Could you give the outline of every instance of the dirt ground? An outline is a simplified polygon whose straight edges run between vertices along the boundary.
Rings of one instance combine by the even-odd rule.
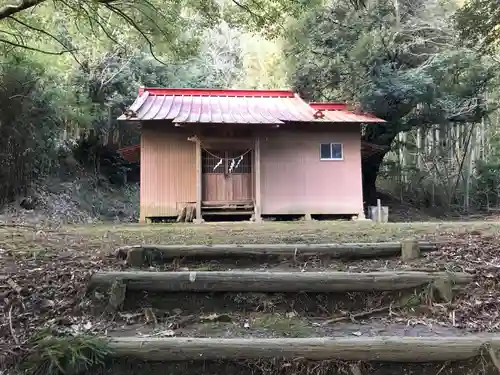
[[[0,363],[7,364],[35,331],[47,326],[74,333],[122,334],[166,336],[245,337],[283,337],[393,335],[456,335],[474,332],[500,332],[500,253],[498,249],[500,222],[374,224],[370,222],[272,222],[263,224],[241,223],[226,223],[195,225],[182,224],[65,226],[59,228],[19,226],[0,226]],[[103,309],[107,301],[105,293],[87,292],[86,287],[91,274],[100,270],[120,270],[126,268],[123,262],[116,259],[113,251],[121,245],[154,244],[283,243],[379,242],[412,238],[440,242],[438,250],[410,263],[402,264],[398,258],[343,262],[337,260],[312,258],[300,264],[285,261],[264,263],[253,261],[240,263],[222,259],[200,262],[178,260],[175,264],[159,265],[151,271],[234,269],[295,270],[299,272],[338,270],[357,272],[394,269],[420,269],[468,272],[475,275],[475,281],[460,292],[455,301],[447,304],[428,302],[423,291],[407,291],[403,294],[351,294],[347,296],[255,294],[215,294],[154,297],[148,294],[129,296],[124,311],[112,316]],[[153,312],[156,322],[147,325],[146,308]],[[383,308],[380,313],[370,313],[377,308]],[[406,303],[416,296],[417,303]],[[331,319],[339,320],[328,324]]]
[[[448,363],[410,364],[384,363],[355,363],[328,361],[316,361],[312,362],[295,360],[245,361],[217,361],[180,362],[167,364],[161,363],[156,364],[135,362],[124,362],[116,363],[105,373],[115,375],[152,375],[215,375],[226,374],[255,375],[259,374],[266,375],[284,375],[297,374],[320,375],[350,375],[354,374],[371,375],[497,375],[498,371],[496,367],[489,365],[483,358],[473,361]]]

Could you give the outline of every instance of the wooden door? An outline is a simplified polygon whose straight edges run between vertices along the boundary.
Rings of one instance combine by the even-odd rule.
[[[252,154],[251,150],[202,150],[202,201],[207,202],[250,202],[253,200],[252,177]]]

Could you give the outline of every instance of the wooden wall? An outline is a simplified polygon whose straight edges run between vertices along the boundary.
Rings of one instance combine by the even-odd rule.
[[[148,217],[160,217],[177,216],[179,210],[188,202],[196,202],[196,194],[195,143],[187,140],[190,133],[182,132],[178,129],[171,131],[160,126],[150,127],[146,125],[142,129],[141,144],[141,162],[140,217],[142,222]]]

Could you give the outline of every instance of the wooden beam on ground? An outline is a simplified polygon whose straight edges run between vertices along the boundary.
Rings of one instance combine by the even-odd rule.
[[[189,291],[194,292],[347,292],[388,291],[408,289],[431,283],[437,280],[451,279],[453,283],[461,284],[473,281],[473,276],[465,273],[427,272],[400,271],[356,273],[346,272],[265,272],[243,271],[158,272],[140,271],[112,271],[110,272],[97,272],[91,278],[89,287],[110,286],[118,279],[124,280],[128,290],[167,292]]]
[[[423,363],[441,361],[453,361],[466,360],[481,355],[485,347],[500,348],[500,335],[492,336],[434,337],[398,337],[314,338],[253,338],[249,339],[239,338],[156,338],[122,337],[110,340],[109,345],[114,357],[139,359],[149,361],[212,360],[265,359],[277,358],[319,360],[338,360]]]
[[[138,252],[143,252],[144,261],[163,260],[181,257],[206,258],[223,257],[248,257],[267,256],[290,257],[327,256],[331,258],[351,259],[374,258],[392,256],[399,256],[402,252],[402,242],[387,242],[385,243],[355,243],[333,244],[246,244],[242,245],[232,244],[208,245],[148,245],[126,246],[117,249],[117,254],[124,259],[129,251]],[[419,252],[426,252],[438,250],[436,244],[425,242],[418,242]],[[130,264],[138,267],[143,264]]]

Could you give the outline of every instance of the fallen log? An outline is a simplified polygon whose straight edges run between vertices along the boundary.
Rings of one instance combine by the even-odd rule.
[[[277,358],[320,360],[337,360],[422,363],[440,361],[453,361],[466,360],[482,354],[485,347],[497,350],[500,346],[500,336],[491,336],[433,337],[405,337],[307,338],[253,338],[249,339],[239,338],[157,338],[123,337],[111,339],[109,343],[114,357],[133,358],[149,361],[212,360],[262,359]]]
[[[89,287],[110,286],[116,279],[121,279],[127,284],[127,290],[132,290],[166,292],[187,291],[194,292],[343,292],[390,291],[407,289],[420,286],[444,279],[451,280],[451,284],[461,284],[473,281],[473,275],[463,273],[394,271],[358,273],[342,272],[264,272],[242,271],[160,272],[136,271],[114,271],[112,272],[97,272],[91,278]]]
[[[402,249],[402,242],[387,242],[385,243],[355,243],[333,244],[248,244],[238,245],[234,244],[208,245],[147,245],[125,246],[116,250],[117,256],[125,259],[129,252],[140,253],[144,261],[149,260],[163,260],[181,257],[203,258],[226,257],[251,257],[266,256],[289,257],[328,256],[332,258],[352,259],[373,258],[401,255]],[[437,251],[437,245],[429,242],[418,242],[419,252]]]

